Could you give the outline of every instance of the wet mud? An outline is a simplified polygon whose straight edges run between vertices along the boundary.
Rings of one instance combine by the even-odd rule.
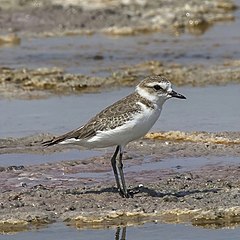
[[[218,21],[234,20],[234,16],[233,12],[236,8],[235,2],[228,0],[216,0],[200,2],[196,0],[189,1],[185,0],[168,2],[164,1],[93,1],[89,5],[88,1],[57,1],[53,0],[37,1],[27,0],[29,1],[3,1],[0,11],[1,15],[0,25],[2,30],[16,32],[22,34],[33,34],[49,36],[68,34],[77,34],[81,33],[88,34],[92,34],[100,31],[108,34],[119,35],[131,35],[156,31],[188,32],[197,34],[204,31],[212,24]]]
[[[156,220],[164,222],[190,222],[195,225],[210,227],[234,226],[239,224],[240,220],[239,196],[240,168],[237,160],[240,153],[239,132],[227,132],[217,133],[195,132],[191,133],[179,132],[163,132],[149,134],[143,139],[129,144],[126,150],[124,162],[126,178],[129,188],[133,193],[133,198],[124,199],[120,197],[116,189],[110,162],[111,152],[104,153],[100,156],[90,158],[83,160],[65,161],[26,166],[15,166],[1,167],[0,226],[2,232],[24,230],[43,224],[47,224],[57,221],[63,221],[67,224],[82,228],[86,227],[97,228],[107,227],[113,225],[130,224]],[[0,151],[2,154],[21,153],[49,154],[55,151],[64,151],[64,148],[58,146],[50,148],[42,148],[39,142],[49,139],[51,135],[42,134],[18,139],[2,139]],[[196,168],[186,169],[181,167],[181,160],[179,160],[179,164],[172,168],[167,167],[163,168],[157,167],[159,162],[174,159],[185,159],[189,157],[195,157],[194,161],[198,161],[198,157],[211,159],[214,155],[225,159],[223,164],[209,163]],[[141,167],[146,164],[153,164],[153,168]],[[231,157],[236,157],[236,162],[227,161]]]
[[[185,42],[176,38],[171,40],[172,45],[159,50],[160,45],[169,40],[154,38],[138,40],[137,47],[128,57],[120,55],[122,51],[121,46],[127,49],[131,41],[122,44],[119,40],[120,49],[113,45],[109,50],[104,44],[108,39],[102,39],[99,46],[97,39],[104,33],[116,35],[129,35],[133,37],[140,34],[159,31],[170,36],[178,36],[182,33],[192,33],[199,36],[218,21],[238,20],[236,3],[228,0],[218,1],[189,1],[185,0],[177,1],[92,1],[91,6],[85,1],[57,1],[53,0],[37,1],[28,0],[26,1],[5,1],[1,3],[0,36],[0,44],[1,50],[10,45],[19,45],[18,51],[26,52],[14,57],[14,52],[3,50],[2,54],[6,57],[8,64],[2,61],[0,68],[0,97],[5,98],[16,98],[33,99],[44,98],[54,95],[63,95],[96,92],[121,86],[134,86],[147,75],[156,74],[165,74],[176,85],[186,85],[197,86],[226,84],[230,82],[239,83],[240,67],[237,49],[228,51],[230,47],[224,45],[216,39],[210,41],[209,51],[214,52],[226,47],[220,55],[220,60],[210,64],[208,60],[217,57],[207,53],[205,48],[194,53],[194,41],[188,44],[192,45],[193,59],[203,58],[200,64],[185,64],[179,63],[178,58],[184,58],[188,50],[184,44],[178,49],[172,49],[173,43]],[[63,52],[59,55],[58,51],[72,49],[74,40],[65,40],[67,44],[58,46],[57,39],[55,43],[50,42],[42,43],[38,47],[36,39],[43,36],[75,35],[81,33],[93,34],[94,45],[88,45],[89,38],[81,42],[80,46],[77,45],[76,52],[80,51],[79,56],[74,53],[70,56]],[[76,75],[63,68],[69,64],[75,66]],[[150,41],[156,42],[152,50],[147,47]],[[54,52],[53,56],[49,56],[43,51]],[[35,36],[34,45],[30,40],[33,34]],[[37,61],[33,68],[29,67],[30,63]],[[86,74],[86,69],[91,65],[90,73]],[[25,67],[14,67],[22,62]],[[143,53],[135,57],[140,48]],[[49,49],[42,46],[54,44]],[[156,58],[155,47],[159,52]],[[145,62],[145,55],[150,55]],[[87,48],[95,48],[92,52]],[[238,37],[232,36],[233,41]],[[229,51],[230,56],[224,54]],[[133,58],[139,59],[132,62]],[[223,31],[223,35],[229,34]],[[159,62],[159,58],[165,60]],[[105,56],[104,51],[109,53]],[[49,65],[55,66],[50,69]],[[38,67],[43,64],[43,68]],[[123,57],[122,61],[118,62]]]
[[[17,98],[30,99],[45,98],[54,95],[65,95],[85,93],[96,92],[102,91],[108,89],[113,89],[120,86],[134,86],[146,76],[154,74],[163,74],[169,78],[174,85],[179,86],[195,86],[218,85],[224,85],[228,83],[239,83],[240,79],[240,62],[236,60],[225,62],[227,63],[208,67],[201,65],[194,65],[186,66],[179,64],[164,64],[158,61],[152,61],[140,63],[132,66],[123,67],[119,70],[114,72],[109,76],[103,77],[96,77],[87,75],[66,73],[59,68],[22,69],[12,69],[5,67],[0,68],[0,89],[1,97],[8,98]]]

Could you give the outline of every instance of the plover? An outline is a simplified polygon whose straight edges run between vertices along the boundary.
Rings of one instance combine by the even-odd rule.
[[[141,81],[136,87],[135,92],[134,92],[111,105],[103,110],[94,117],[89,120],[86,124],[76,129],[65,134],[43,143],[43,145],[48,146],[59,144],[75,144],[80,145],[89,149],[94,148],[103,148],[111,146],[116,146],[116,149],[111,159],[112,168],[114,173],[118,191],[122,197],[129,197],[130,195],[127,189],[124,177],[122,160],[124,147],[130,142],[140,138],[146,134],[152,127],[159,117],[164,103],[168,99],[173,97],[175,98],[186,99],[184,96],[172,90],[170,81],[165,77],[161,75],[153,75],[155,76],[150,76]]]

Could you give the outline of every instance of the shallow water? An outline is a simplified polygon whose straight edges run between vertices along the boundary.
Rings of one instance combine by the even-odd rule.
[[[135,165],[129,166],[126,160],[124,170],[126,177],[132,173],[136,173],[135,176],[139,176],[142,171],[150,171],[165,170],[169,169],[173,170],[177,172],[189,171],[207,166],[219,166],[227,164],[239,164],[239,157],[186,157],[184,158],[176,158],[166,159],[158,161],[150,162],[146,158],[144,163],[140,165]],[[85,172],[69,174],[64,175],[70,177],[83,178],[101,178],[108,179],[114,177],[111,169],[111,172]]]
[[[157,33],[143,35],[119,37],[100,34],[96,34],[89,36],[79,35],[81,36],[74,36],[43,38],[27,38],[23,37],[20,45],[10,47],[3,45],[0,49],[0,65],[15,68],[23,67],[34,68],[55,66],[63,68],[68,72],[95,75],[107,75],[115,70],[119,70],[119,66],[130,65],[149,60],[155,60],[167,62],[175,62],[187,64],[198,63],[204,64],[217,63],[230,59],[240,59],[240,53],[239,43],[240,33],[239,29],[240,17],[240,10],[235,11],[235,21],[223,22],[215,24],[203,34],[197,35],[184,34],[178,35],[170,35],[157,32]],[[239,0],[236,2],[240,4]]]
[[[124,161],[124,171],[126,176],[137,173],[133,175],[140,176],[142,171],[173,170],[176,172],[183,172],[205,167],[208,166],[222,166],[226,164],[239,164],[239,157],[213,157],[215,156],[207,157],[185,157],[171,158],[161,159],[157,156],[151,155],[153,156],[145,156],[144,161],[139,164],[129,164],[127,160]],[[57,163],[65,160],[69,161],[74,160],[76,161],[102,155],[104,153],[100,151],[90,151],[67,150],[67,151],[50,154],[0,154],[0,167],[19,166],[25,166],[42,164],[47,163]],[[103,170],[99,172],[97,169],[90,171],[85,172],[65,173],[64,176],[68,178],[82,178],[105,179],[114,178],[112,173],[112,169],[109,168],[109,170]],[[112,151],[109,148],[108,151]],[[61,175],[60,170],[59,173]]]
[[[62,152],[56,152],[52,154],[26,154],[22,153],[14,154],[0,154],[0,166],[4,167],[16,165],[18,166],[23,165],[25,166],[32,165],[59,162],[67,159],[68,160],[80,160],[100,155],[101,153],[100,151],[92,150],[81,150],[81,152],[77,150],[66,150]]]
[[[3,240],[16,240],[14,239],[22,240],[20,239],[28,240],[32,239],[37,240],[47,239],[51,240],[66,239],[64,240],[73,239],[82,239],[95,240],[97,235],[97,239],[102,240],[120,240],[135,239],[142,240],[146,239],[157,240],[161,239],[172,240],[193,240],[191,239],[200,240],[204,239],[209,240],[229,240],[238,239],[240,232],[240,228],[230,229],[205,229],[183,224],[158,224],[150,223],[138,226],[132,227],[126,227],[124,230],[124,227],[110,229],[96,230],[78,230],[72,227],[66,227],[65,225],[57,223],[58,224],[53,224],[46,228],[25,232],[15,234],[11,235],[2,235],[1,238]]]
[[[40,100],[8,100],[0,99],[0,109],[5,113],[0,115],[0,134],[1,138],[8,137],[17,137],[44,132],[48,132],[56,134],[61,134],[67,131],[77,128],[83,124],[105,107],[111,104],[115,101],[130,93],[134,89],[125,88],[109,92],[105,92],[98,94],[86,94],[75,96],[56,97]],[[200,130],[214,132],[221,131],[240,131],[239,121],[240,117],[239,99],[240,93],[240,85],[228,85],[226,86],[195,88],[186,87],[176,88],[175,89],[186,96],[188,100],[170,99],[164,105],[160,118],[153,127],[153,131],[162,130],[167,131],[171,130],[192,131]],[[86,109],[86,102],[88,106]]]

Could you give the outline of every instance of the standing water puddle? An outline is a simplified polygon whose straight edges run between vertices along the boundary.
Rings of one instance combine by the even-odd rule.
[[[74,228],[68,227],[62,224],[53,224],[46,228],[27,232],[23,232],[12,235],[5,235],[1,236],[1,240],[16,240],[14,239],[23,240],[38,240],[47,239],[51,240],[66,239],[64,240],[73,239],[82,239],[95,240],[97,235],[98,240],[128,240],[134,239],[143,240],[147,239],[156,240],[162,239],[173,240],[203,240],[201,239],[210,240],[231,240],[238,239],[240,234],[240,228],[230,229],[229,228],[223,229],[206,229],[190,226],[192,225],[178,224],[177,225],[171,224],[158,224],[150,223],[138,226],[132,227],[119,227],[114,229],[92,230],[78,230]]]
[[[175,36],[157,32],[157,33],[143,35],[119,37],[100,34],[96,34],[89,36],[73,36],[31,39],[25,38],[22,39],[21,45],[12,47],[0,47],[0,65],[16,68],[26,67],[30,68],[49,67],[59,67],[64,68],[67,72],[87,74],[97,76],[109,75],[109,71],[119,70],[119,66],[124,66],[134,64],[145,61],[150,61],[155,60],[167,62],[190,63],[202,63],[200,64],[218,63],[228,59],[240,59],[239,41],[240,33],[239,29],[240,15],[240,11],[236,11],[235,16],[235,22],[225,22],[220,24],[216,24],[208,31],[201,35],[184,35]]]
[[[25,136],[42,132],[49,132],[57,135],[78,127],[83,124],[90,118],[106,106],[126,95],[134,89],[125,88],[109,92],[104,92],[100,94],[85,94],[78,96],[53,97],[48,99],[27,101],[25,100],[0,100],[0,107],[4,113],[0,115],[0,138]],[[154,126],[152,131],[168,131],[172,130],[189,131],[195,131],[200,130],[213,132],[234,131],[239,131],[240,108],[238,99],[240,94],[240,85],[226,85],[228,86],[201,88],[190,88],[186,87],[178,88],[178,91],[187,96],[187,100],[183,101],[179,101],[172,99],[165,104],[160,118]],[[96,156],[102,155],[104,151],[87,150],[81,151],[71,149],[71,150],[56,153],[48,155],[46,154],[0,154],[0,166],[40,164],[50,162],[55,162],[63,160],[74,160],[85,159]],[[181,162],[172,164],[173,160],[169,162],[163,161],[144,165],[138,167],[143,169],[154,168],[174,168],[174,166],[181,165]],[[104,176],[105,172],[100,174],[86,173],[87,176],[81,173],[81,177],[88,177],[92,174],[92,177]],[[196,162],[200,165],[206,164],[205,158],[199,158]],[[188,165],[195,162],[186,160]],[[86,108],[86,102],[88,102],[88,108]],[[109,148],[108,152],[114,151]],[[224,97],[227,93],[231,93]]]
[[[239,164],[239,157],[186,157],[184,158],[176,158],[166,159],[158,161],[149,161],[139,165],[133,165],[129,166],[126,160],[124,163],[124,171],[126,176],[140,176],[142,171],[154,171],[169,170],[173,170],[179,172],[189,171],[211,165],[218,166],[229,164]],[[113,174],[108,172],[79,172],[81,173],[68,174],[64,176],[79,178],[104,178],[106,179],[113,178]],[[161,176],[161,173],[158,174]]]
[[[1,138],[8,137],[16,137],[29,135],[38,133],[47,132],[53,133],[58,135],[71,130],[77,128],[88,121],[92,117],[101,110],[115,101],[129,94],[134,89],[125,88],[109,92],[104,92],[100,94],[84,94],[77,96],[54,97],[47,99],[26,101],[28,100],[0,100],[0,108],[4,114],[0,114],[0,134]],[[186,96],[187,100],[181,101],[177,99],[170,99],[165,104],[159,120],[154,124],[153,131],[168,131],[172,130],[189,131],[207,131],[211,132],[234,131],[239,131],[240,108],[239,107],[240,85],[229,85],[225,86],[196,88],[183,87],[175,89]]]
[[[26,154],[22,153],[14,154],[0,154],[0,166],[3,167],[18,165],[24,165],[24,166],[40,164],[49,163],[59,162],[67,159],[68,160],[80,160],[85,159],[90,157],[99,156],[100,152],[93,150],[80,150],[82,151],[74,150],[67,150],[69,151],[57,152],[53,154]]]

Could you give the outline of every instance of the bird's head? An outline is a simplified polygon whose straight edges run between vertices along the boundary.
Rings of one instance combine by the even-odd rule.
[[[158,104],[158,105],[162,105],[167,99],[172,98],[186,99],[186,97],[178,93],[172,89],[171,82],[165,77],[161,75],[153,75],[155,76],[150,76],[146,78],[137,85],[136,90],[141,96],[149,100]]]

